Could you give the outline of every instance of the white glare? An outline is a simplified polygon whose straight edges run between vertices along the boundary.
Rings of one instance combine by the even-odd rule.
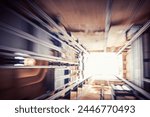
[[[90,73],[90,74],[94,75],[101,76],[102,79],[106,79],[105,77],[109,78],[107,79],[112,79],[110,78],[114,79],[114,77],[107,77],[110,76],[119,74],[119,62],[117,57],[115,53],[91,53],[89,56],[87,64],[88,64],[87,66]]]

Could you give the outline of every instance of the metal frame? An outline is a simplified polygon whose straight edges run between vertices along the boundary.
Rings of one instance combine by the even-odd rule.
[[[55,23],[46,13],[41,10],[30,1],[28,0],[30,4],[31,4],[35,11],[35,12],[39,13],[39,15],[43,16],[46,20],[53,24],[57,29],[65,35],[65,37],[63,37],[60,39],[52,35],[45,30],[41,28],[35,24],[25,17],[20,15],[20,14],[15,11],[10,11],[16,14],[18,16],[22,18],[29,23],[35,26],[41,30],[45,31],[47,34],[56,39],[60,41],[64,44],[65,44],[70,47],[74,46],[73,47],[75,51],[76,52],[80,51],[81,52],[88,53],[84,48],[71,37]],[[47,47],[50,48],[61,51],[62,50],[58,47],[55,47],[55,46],[51,44],[41,40],[29,34],[14,27],[1,22],[0,23],[0,29],[4,30],[10,33],[31,41],[35,43],[37,43]],[[63,59],[62,61],[60,57],[56,57],[42,54],[40,54],[33,52],[25,50],[15,48],[11,47],[4,46],[0,46],[0,49],[6,50],[16,53],[14,52],[18,52],[23,53],[28,55],[25,57],[32,57],[36,59],[46,60],[60,62],[65,63],[74,64],[78,65],[80,63],[65,61]],[[80,80],[76,81],[69,86],[67,88],[66,86],[70,84],[65,84],[64,86],[65,88],[57,93],[53,95],[46,99],[54,99],[58,97],[63,93],[68,91],[74,87],[81,83],[88,78],[87,78]],[[55,68],[66,67],[64,66],[56,66],[50,65],[52,66],[0,66],[0,69],[10,68],[14,69],[19,68]],[[44,26],[50,30],[50,26],[49,26],[40,19],[34,15],[26,11],[24,12],[38,21],[42,23],[43,23]],[[14,55],[11,53],[0,52],[2,54],[4,54],[12,56]],[[46,96],[50,95],[50,93],[46,94],[43,94]],[[64,43],[67,42],[66,40],[68,40],[68,42],[72,44],[70,44]],[[64,39],[66,41],[63,41]],[[75,49],[78,48],[78,50]],[[10,10],[9,7],[8,9]],[[62,38],[63,40],[61,40]]]
[[[148,99],[150,99],[150,93],[147,92],[141,88],[135,85],[127,80],[123,78],[121,78],[117,76],[114,76],[117,78],[125,82],[126,83],[131,87],[140,93]]]
[[[18,6],[15,6],[21,9],[23,9],[23,13],[24,13],[31,18],[32,18],[38,21],[45,27],[46,27],[50,32],[52,28],[44,22],[30,11],[27,9],[22,5],[18,4],[18,2],[14,4]],[[43,31],[49,35],[51,37],[63,43],[66,42],[70,42],[65,39],[64,38],[63,36],[60,38],[59,39],[51,34],[45,30],[41,28],[35,24],[33,23],[29,20],[23,16],[22,16],[16,12],[15,12],[11,10],[11,12],[15,13],[15,14],[23,19],[33,25],[37,28]],[[77,52],[80,52],[76,50],[78,49],[76,47],[72,48]],[[68,43],[67,45],[71,47]],[[60,34],[59,36],[61,36]]]
[[[104,39],[105,39],[104,51],[106,52],[107,50],[108,36],[109,31],[111,26],[111,14],[112,10],[111,12],[112,8],[112,4],[113,0],[107,0],[106,10],[106,14],[105,25],[105,35]]]
[[[52,59],[61,60],[61,58],[48,55],[40,54],[34,53],[36,52],[32,52],[25,50],[23,50],[15,48],[3,46],[0,46],[0,49],[7,50],[13,52],[18,52],[31,55],[34,56],[38,56],[47,58]]]
[[[48,98],[45,100],[53,100],[57,98],[63,94],[64,93],[68,91],[74,87],[81,83],[87,79],[89,79],[91,76],[87,78],[86,78],[81,81],[75,82],[76,83],[64,89],[53,95],[52,95]]]
[[[35,2],[31,0],[27,0],[28,3],[32,6],[33,10],[43,17],[43,18],[53,25],[54,27],[64,34],[67,38],[64,39],[67,39],[71,44],[71,42],[79,48],[78,50],[81,52],[81,50],[85,53],[89,54],[88,53],[79,43],[78,43],[74,40],[73,39],[72,37],[71,37],[63,30],[48,16],[45,12],[34,3]]]
[[[16,29],[16,28],[1,22],[0,23],[0,27],[1,25],[0,29],[6,31],[10,33],[18,36],[33,42],[36,43],[37,43],[46,47],[54,49],[60,52],[61,52],[61,49],[60,48],[55,46],[51,44],[41,40],[23,31]],[[61,60],[61,58],[52,56],[47,56],[42,54],[38,54],[34,52],[30,52],[25,50],[20,50],[16,48],[15,48],[0,46],[0,49],[4,49],[15,52],[17,51],[18,52],[29,54],[33,55],[34,58],[37,58],[43,60],[47,60],[59,62],[73,64],[79,64],[75,62],[72,62]],[[38,26],[34,24],[30,21],[24,17],[13,11],[10,12],[12,12],[19,17],[23,18],[26,21],[36,27],[39,28]],[[39,29],[44,31],[49,35],[57,40],[58,40],[63,43],[67,45],[65,46],[70,46],[68,45],[61,40],[50,34],[46,31],[43,29],[41,28]],[[12,68],[14,67],[12,66],[7,66]],[[78,52],[75,48],[74,50],[76,50],[75,52]],[[3,67],[5,68],[7,67],[5,66]],[[41,58],[44,57],[46,58]],[[2,66],[0,66],[1,67],[2,69]],[[9,8],[8,9],[9,11]]]
[[[66,39],[62,38],[64,37],[58,38],[56,37],[51,34],[42,28],[41,28],[37,25],[32,22],[26,18],[27,17],[22,16],[15,11],[14,11],[9,8],[4,8],[10,11],[11,12],[24,20],[30,24],[43,31],[49,35],[51,37],[61,42],[62,43],[67,45],[68,46],[72,47],[76,53],[80,53],[79,52],[76,47],[73,47],[67,43],[66,44]],[[18,6],[21,5],[17,3],[17,7],[19,7],[23,8],[23,12],[30,17],[38,21],[43,24],[44,24],[45,27],[49,30],[50,30],[50,26],[49,26],[44,22],[28,10],[23,7],[25,6]],[[6,27],[7,29],[7,25],[8,27],[12,27],[10,28],[15,31],[16,30],[18,29],[13,28],[15,27],[10,26],[1,22],[0,23]],[[25,32],[18,30],[20,32],[24,35],[24,33],[26,37],[26,35],[31,36],[32,36],[34,38],[36,37],[34,37],[31,35],[30,35]],[[45,42],[43,43],[48,44],[50,43],[45,43]],[[57,46],[51,45],[55,47]],[[16,33],[17,35],[19,34],[17,33]],[[2,5],[1,7],[3,7]]]
[[[18,52],[28,54],[29,56],[28,55],[29,59],[31,57],[35,59],[43,60],[47,60],[53,62],[58,62],[72,64],[78,65],[78,63],[74,62],[72,62],[61,60],[61,58],[48,55],[49,56],[41,54],[37,54],[37,53],[24,50],[22,50],[14,48],[8,47],[0,46],[0,49],[7,50],[13,52]],[[25,68],[29,68],[29,66],[28,67],[22,66],[0,66],[0,68],[23,68],[24,67]],[[32,67],[35,68],[37,67],[31,66],[30,67],[31,69]],[[8,52],[8,55],[12,55],[14,54],[9,54]],[[27,57],[28,56],[21,56],[23,57]],[[17,54],[16,56],[18,56]]]
[[[54,45],[41,40],[41,39],[38,38],[31,35],[27,33],[17,29],[9,25],[5,24],[4,23],[0,22],[0,29],[10,33],[12,34],[20,37],[33,42],[36,43],[37,43],[46,47],[54,49],[60,52],[61,52],[61,49],[58,47],[54,46]]]
[[[71,64],[78,65],[78,62],[71,62],[63,60],[61,60],[61,59],[56,57],[50,56],[48,58],[44,56],[45,57],[41,57],[37,55],[38,56],[28,55],[21,55],[22,56],[20,57],[26,57],[40,60],[44,60],[52,62],[56,62],[65,63]],[[10,53],[8,53],[0,52],[1,55],[12,56],[12,57],[19,56],[21,56],[19,55],[17,55]],[[1,45],[0,47],[1,49]],[[10,50],[10,49],[9,48],[9,50]],[[15,51],[14,50],[14,52],[15,52]]]
[[[143,81],[149,83],[150,83],[150,79],[148,79],[144,78]]]
[[[53,92],[51,91],[49,92],[47,92],[47,93],[40,96],[36,98],[33,99],[35,100],[45,99],[47,96],[47,98],[53,95]],[[66,87],[66,86],[75,84],[75,80],[74,82],[68,83],[63,86]],[[55,95],[55,94],[54,93],[54,95]]]
[[[7,68],[11,69],[22,68],[26,69],[25,68],[27,69],[32,68],[60,68],[60,66],[0,66],[0,69],[9,69]],[[66,66],[61,66],[61,68],[66,68]]]
[[[126,48],[130,45],[142,34],[150,27],[150,20],[148,20],[148,21],[136,34],[132,37],[130,41],[129,41],[118,51],[117,55],[121,54]]]

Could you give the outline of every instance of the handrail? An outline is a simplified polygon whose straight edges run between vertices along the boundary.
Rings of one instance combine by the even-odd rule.
[[[119,77],[115,75],[114,74],[115,77],[123,81],[131,87],[140,93],[148,99],[150,99],[150,93],[149,93],[141,88],[137,86],[125,79]]]

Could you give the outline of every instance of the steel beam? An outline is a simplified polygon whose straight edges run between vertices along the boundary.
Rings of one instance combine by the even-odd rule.
[[[130,45],[142,34],[150,27],[150,21],[149,19],[147,23],[145,23],[145,25],[132,37],[130,41],[129,41],[121,48],[117,54],[118,55],[122,53],[125,49],[126,48]]]
[[[147,98],[150,99],[150,93],[147,92],[141,88],[135,85],[127,80],[126,79],[115,76],[116,77],[121,80],[123,81],[131,87],[140,93]]]
[[[112,0],[107,0],[106,13],[105,26],[105,35],[104,40],[105,38],[104,51],[106,52],[108,40],[108,35],[111,25],[111,21],[112,7]]]
[[[91,78],[91,76],[89,77],[77,82],[74,84],[68,87],[57,93],[53,95],[48,97],[46,100],[53,100],[60,96],[64,93],[68,91],[74,87],[78,85],[87,79]]]
[[[44,11],[40,8],[31,0],[27,0],[30,5],[32,6],[33,10],[35,10],[35,12],[36,12],[40,15],[46,20],[52,24],[55,28],[61,32],[75,45],[79,48],[79,52],[80,51],[82,50],[84,53],[88,54],[88,52],[78,43],[71,37],[66,33],[68,32],[66,32],[55,23]]]

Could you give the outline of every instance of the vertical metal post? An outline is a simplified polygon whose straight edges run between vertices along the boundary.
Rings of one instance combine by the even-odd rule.
[[[106,13],[105,26],[105,35],[104,39],[105,39],[104,49],[105,53],[107,49],[108,38],[108,34],[110,29],[111,23],[111,17],[112,11],[111,13],[112,9],[112,0],[107,0]]]

